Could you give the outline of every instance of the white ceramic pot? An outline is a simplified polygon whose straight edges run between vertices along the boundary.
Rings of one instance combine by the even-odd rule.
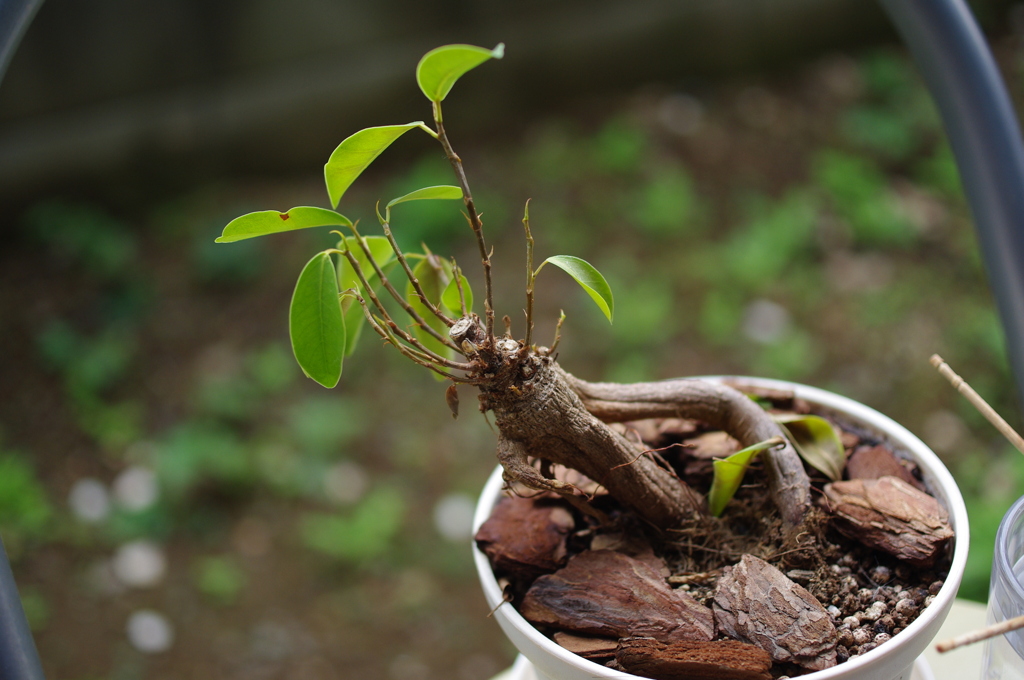
[[[929,490],[948,511],[956,534],[952,549],[952,566],[942,588],[930,606],[911,624],[888,642],[865,654],[832,668],[801,676],[801,680],[906,680],[930,677],[927,666],[919,664],[915,670],[915,662],[938,632],[954,601],[964,572],[969,542],[967,514],[963,499],[953,478],[937,456],[922,441],[896,422],[874,410],[850,399],[816,388],[782,381],[741,377],[732,380],[769,389],[789,390],[827,415],[833,414],[841,421],[862,428],[890,446],[897,455],[917,462]],[[528,623],[511,604],[503,603],[502,593],[485,555],[474,547],[474,558],[487,601],[504,632],[522,655],[509,677],[529,678],[531,673],[523,658],[532,665],[532,675],[539,680],[589,680],[611,678],[625,680],[636,676],[607,668],[563,649]],[[503,481],[500,466],[490,477],[483,490],[474,518],[474,532],[487,519],[501,495]]]

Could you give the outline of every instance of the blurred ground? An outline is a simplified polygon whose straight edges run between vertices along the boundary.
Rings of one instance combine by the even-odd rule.
[[[489,678],[513,658],[477,590],[468,549],[468,512],[493,463],[493,436],[463,389],[463,416],[452,422],[440,384],[373,342],[363,342],[336,390],[327,392],[301,376],[290,355],[285,321],[291,287],[304,261],[332,239],[320,229],[225,245],[212,243],[228,219],[251,210],[327,204],[317,166],[300,176],[221,181],[145,206],[56,197],[37,202],[13,218],[0,254],[0,522],[49,678],[201,678]],[[522,302],[522,206],[528,197],[538,257],[573,253],[599,266],[615,291],[617,315],[611,328],[569,279],[545,270],[538,287],[538,340],[549,338],[561,307],[568,313],[559,362],[586,379],[633,380],[704,374],[755,374],[806,382],[856,398],[904,423],[944,457],[969,498],[973,539],[965,596],[984,599],[995,525],[1024,487],[1024,464],[927,364],[938,351],[1016,426],[1020,420],[998,326],[955,169],[934,110],[905,56],[895,48],[824,57],[788,70],[685,88],[648,85],[619,99],[572,99],[553,114],[486,139],[462,139],[457,88],[445,117],[496,249],[497,311],[518,320]],[[443,156],[425,139],[409,141],[354,187],[339,209],[372,225],[374,201],[450,180]],[[395,207],[394,229],[402,242],[456,255],[472,277],[473,245],[457,208],[424,203]],[[1022,51],[1014,36],[997,45],[1011,88],[1020,96]],[[393,114],[403,120],[429,116],[423,108]]]

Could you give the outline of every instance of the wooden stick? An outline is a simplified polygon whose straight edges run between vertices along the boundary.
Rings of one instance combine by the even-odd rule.
[[[960,647],[982,641],[998,635],[1004,634],[1024,627],[1024,616],[1019,616],[978,630],[969,632],[937,644],[936,649],[939,653],[944,653]]]
[[[939,355],[935,354],[929,360],[948,381],[1020,452],[1024,454],[1024,439],[979,395],[957,374],[949,366]],[[960,647],[982,641],[998,635],[1004,634],[1024,627],[1024,616],[1019,616],[978,630],[969,632],[937,644],[936,651],[944,653]]]
[[[933,354],[930,359],[931,364],[936,367],[941,374],[948,379],[955,389],[963,395],[1017,450],[1024,454],[1024,439],[979,395],[957,374],[947,364],[939,355]]]

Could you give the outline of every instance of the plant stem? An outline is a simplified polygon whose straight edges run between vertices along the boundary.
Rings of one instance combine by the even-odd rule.
[[[490,345],[494,345],[494,317],[490,254],[487,249],[482,229],[482,223],[475,206],[461,159],[453,150],[443,125],[440,103],[434,102],[434,117],[437,130],[437,137],[442,146],[455,174],[457,181],[463,193],[463,198],[468,220],[476,238],[484,271],[485,297],[484,301],[487,337]]]
[[[422,317],[411,304],[396,291],[368,247],[366,243],[356,232],[355,239],[366,258],[373,267],[382,286],[410,317],[433,338],[446,347],[462,353],[451,339],[439,333],[431,326],[424,321]],[[399,250],[397,245],[392,240],[391,248],[399,262],[406,263],[406,256]],[[413,283],[413,290],[421,290],[419,281],[409,272],[410,279]],[[439,319],[450,328],[455,324],[441,314]],[[341,238],[347,249],[348,241],[343,234]],[[358,264],[353,263],[352,267],[358,276]],[[421,299],[426,300],[426,296],[420,295]],[[428,299],[424,304],[431,305]],[[367,288],[368,293],[372,293],[371,289]],[[406,265],[407,273],[410,268]],[[355,231],[354,225],[351,231]]]
[[[529,223],[529,200],[527,200],[526,206],[524,212],[523,223],[526,237],[527,249],[526,265],[527,269],[526,304],[526,330],[525,345],[528,349],[532,343],[532,339],[534,324],[533,316],[534,296],[535,273],[533,269],[533,262],[534,240],[531,233]]]
[[[340,251],[349,262],[374,305],[382,315],[382,320],[391,331],[411,345],[419,353],[425,356],[435,363],[454,369],[467,371],[471,369],[471,365],[467,363],[461,363],[450,360],[435,353],[421,343],[417,339],[400,328],[393,320],[370,286],[361,267],[350,250]],[[398,337],[392,338],[384,335],[386,340],[397,346],[401,352],[404,348],[398,341]],[[365,305],[362,297],[357,295],[358,299]],[[378,268],[379,276],[383,275]],[[368,308],[365,312],[369,313]]]
[[[356,232],[356,240],[367,259],[370,263],[382,284],[389,293],[410,317],[429,334],[439,342],[455,351],[460,351],[450,339],[438,332],[423,319],[408,302],[404,297],[397,292],[373,257],[368,247],[361,237]],[[435,309],[422,293],[418,280],[414,277],[409,269],[404,256],[393,239],[389,239],[398,260],[402,263],[411,282],[426,304],[437,316],[443,322],[450,327],[455,323]],[[347,238],[342,236],[344,244],[348,247]],[[358,264],[353,263],[353,268],[358,269]],[[389,230],[385,228],[385,233],[390,235]],[[368,295],[372,292],[368,287]]]
[[[566,318],[564,311],[560,310],[560,316],[556,325],[553,343],[548,352],[549,356],[554,354],[561,339],[561,331],[563,323]]]
[[[449,328],[454,325],[454,321],[441,312],[439,308],[426,296],[419,281],[408,264],[407,258],[398,246],[390,229],[389,223],[385,222],[381,223],[384,232],[396,256],[414,290],[430,311]],[[403,306],[407,303],[394,291],[383,274],[378,274],[385,283]],[[406,310],[420,324],[429,329],[431,328],[410,308]],[[434,331],[430,333],[444,344],[451,346],[451,342]],[[374,262],[375,269],[379,270]]]
[[[961,394],[1020,452],[1024,455],[1024,439],[975,391],[957,374],[950,367],[938,354],[933,354],[929,360],[938,370],[953,386]]]
[[[402,354],[414,362],[429,369],[454,382],[470,384],[479,384],[478,380],[457,376],[445,371],[434,364],[431,359],[401,344],[392,332],[385,330],[380,321],[370,312],[369,307],[363,298],[357,294],[355,294],[366,319],[371,326],[387,343],[392,345]]]

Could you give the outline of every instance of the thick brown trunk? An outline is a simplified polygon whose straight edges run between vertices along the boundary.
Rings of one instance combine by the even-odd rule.
[[[604,423],[651,417],[675,416],[697,419],[726,431],[747,446],[783,434],[779,426],[751,400],[731,388],[693,380],[627,385],[583,382],[564,372],[551,358],[532,356],[529,377],[510,385],[481,387],[483,408],[493,410],[499,431],[498,456],[510,481],[521,482],[532,488],[555,491],[566,495],[572,488],[544,477],[530,463],[530,459],[541,459],[575,469],[604,486],[621,503],[658,528],[671,528],[704,510],[704,499],[679,479]],[[809,506],[809,481],[795,452],[789,446],[766,458],[772,492],[783,518],[789,525],[798,525]]]
[[[565,373],[566,379],[590,413],[606,423],[657,417],[677,417],[697,420],[725,431],[746,446],[777,437],[786,437],[781,427],[758,405],[739,391],[728,386],[696,379],[682,379],[632,384],[590,383]],[[765,450],[761,455],[766,464],[769,485],[773,499],[784,521],[791,526],[799,525],[810,505],[810,483],[800,458],[789,443],[784,447]]]
[[[498,455],[508,478],[534,488],[563,492],[569,490],[557,482],[544,479],[527,458],[541,459],[577,470],[604,486],[612,496],[655,526],[662,528],[674,527],[703,510],[704,501],[673,473],[661,467],[648,456],[643,456],[634,445],[589,413],[565,379],[565,375],[551,359],[542,358],[534,375],[515,390],[503,390],[500,394],[484,391],[487,406],[493,410],[500,434]]]

